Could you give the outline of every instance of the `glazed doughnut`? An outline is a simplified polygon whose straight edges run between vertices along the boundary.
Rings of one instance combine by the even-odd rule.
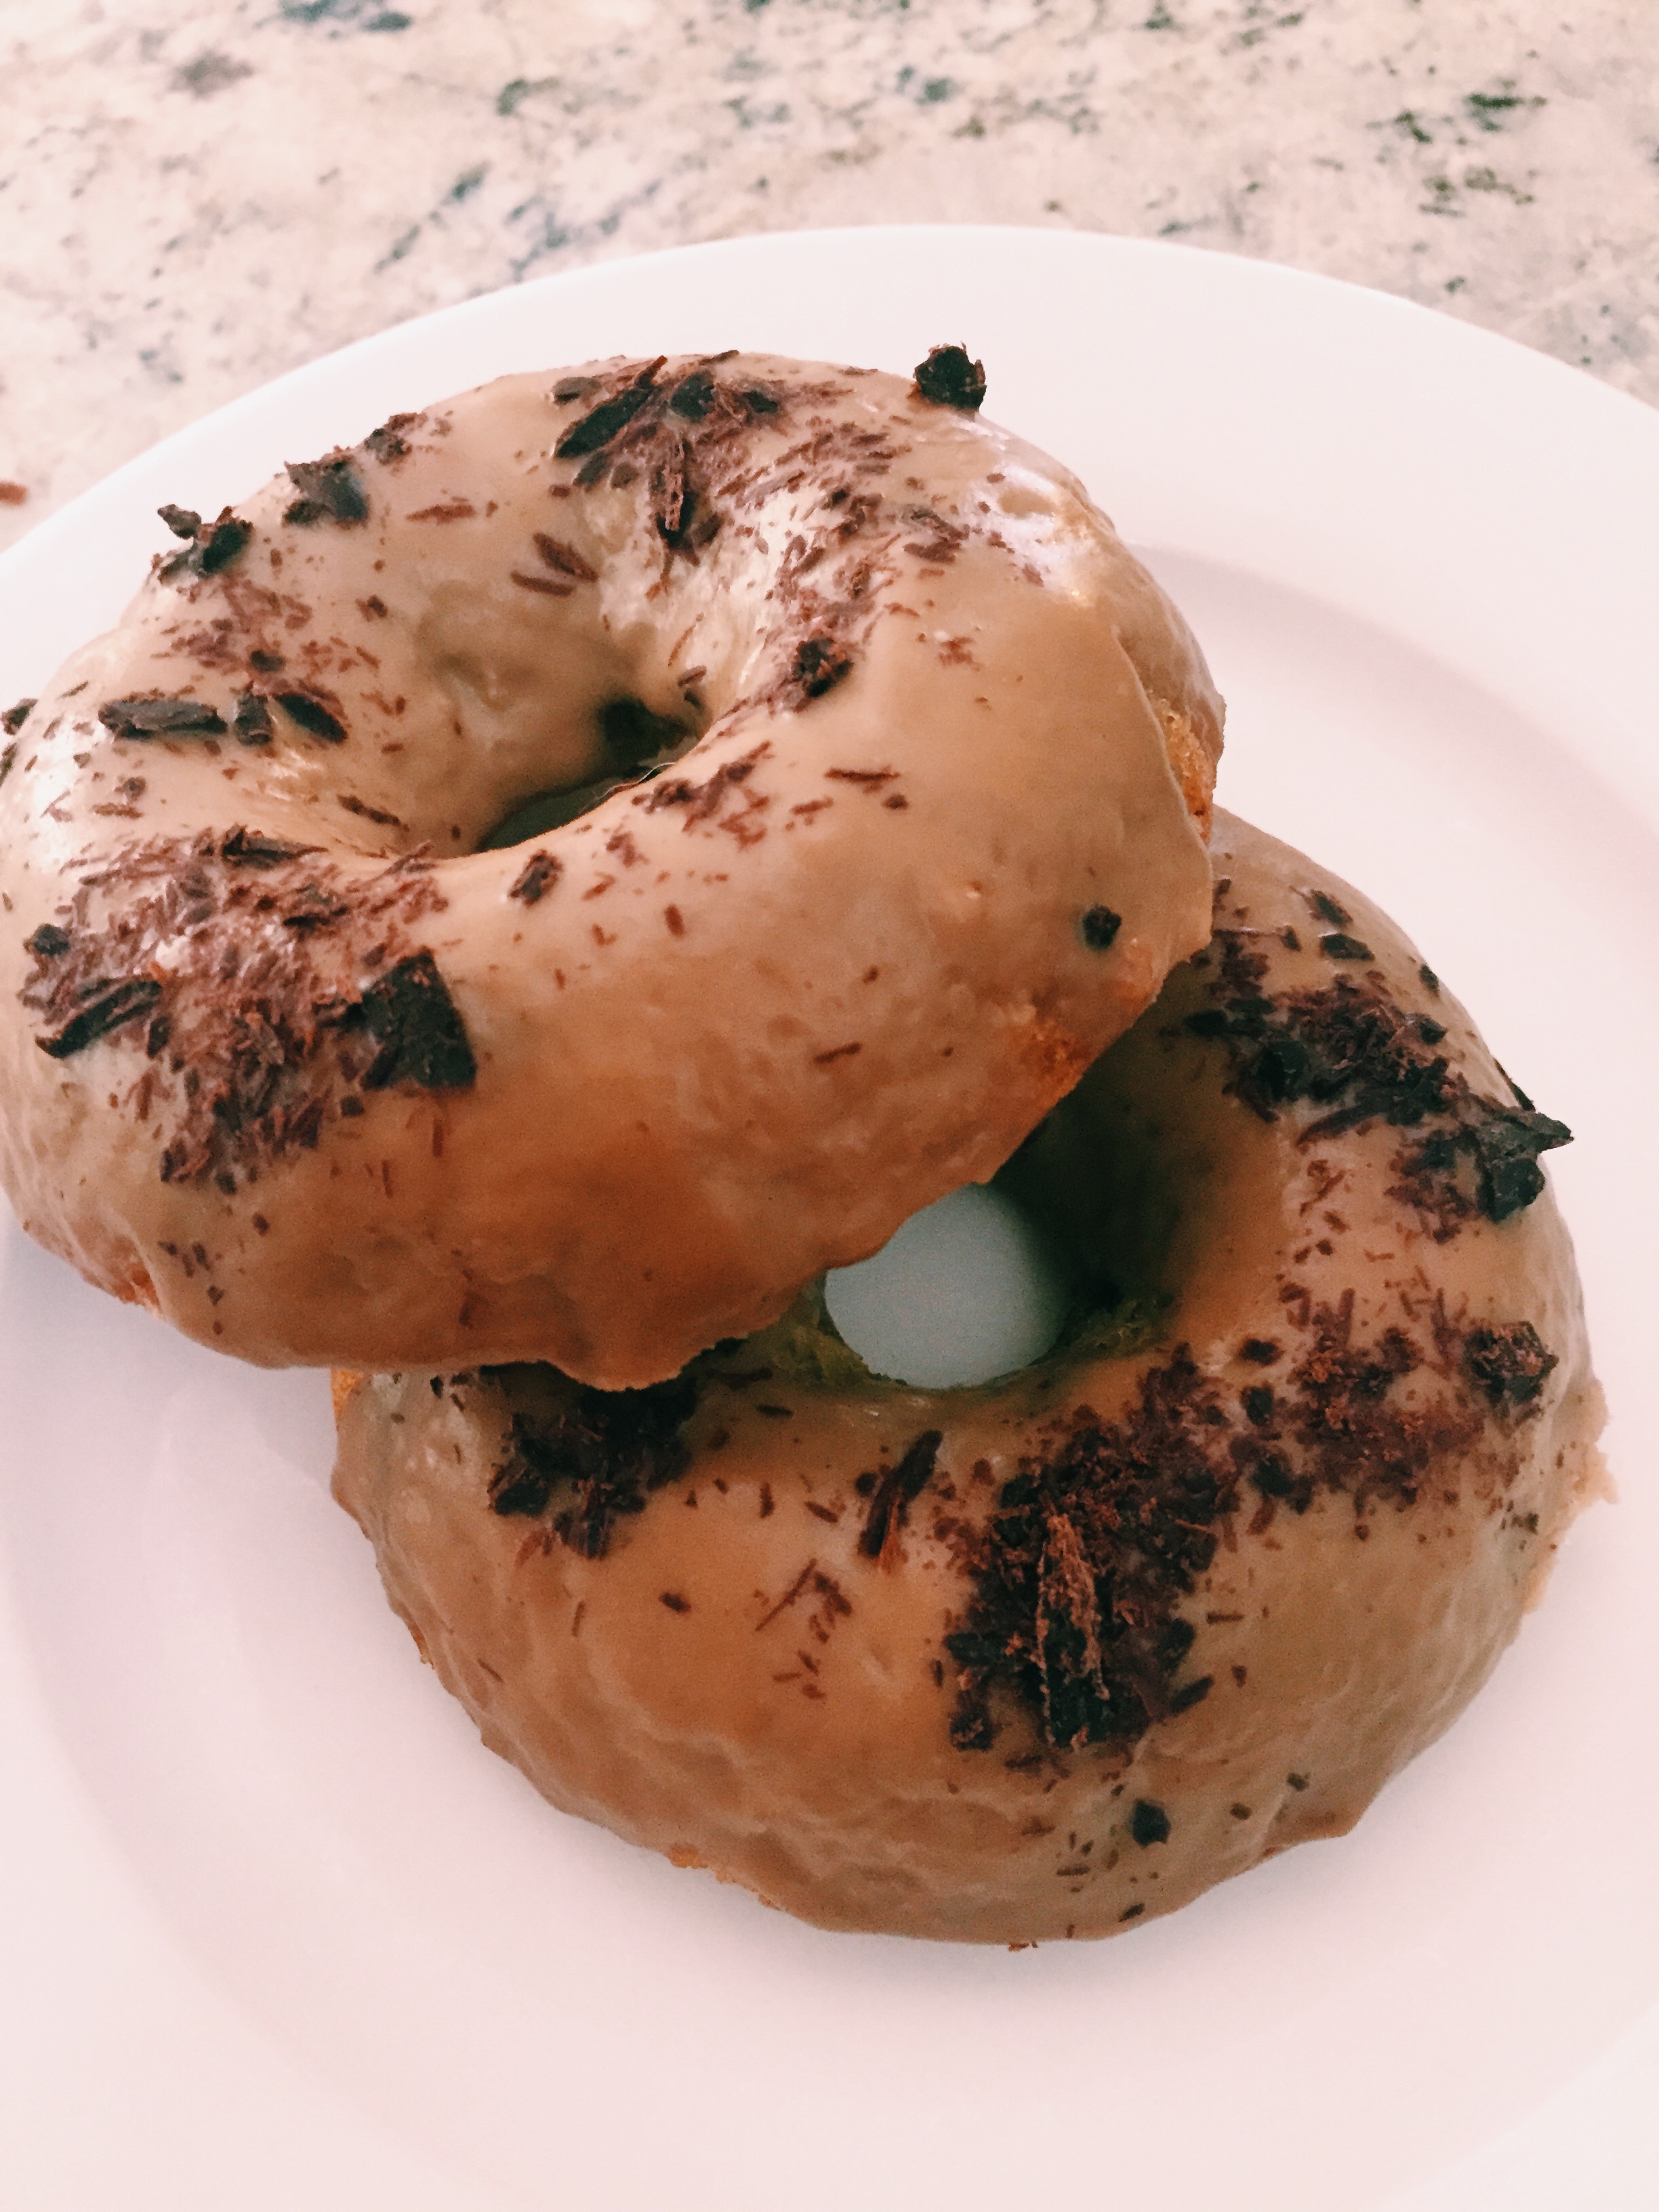
[[[25,1226],[100,1285],[147,1304],[197,1339],[263,1364],[441,1364],[543,1358],[605,1387],[659,1380],[709,1343],[769,1322],[815,1273],[871,1252],[920,1203],[993,1170],[1206,933],[1204,841],[1221,710],[1186,627],[1068,473],[975,413],[981,385],[956,348],[903,380],[749,355],[622,362],[503,380],[301,465],[216,522],[165,508],[180,538],[114,633],[80,653],[16,724],[0,806],[0,1170]]]
[[[483,1735],[552,1801],[827,1927],[1006,1942],[1109,1934],[1164,1912],[1291,1843],[1345,1832],[1389,1778],[1458,1714],[1514,1634],[1571,1517],[1599,1486],[1601,1401],[1589,1367],[1571,1252],[1536,1157],[1568,1133],[1522,1098],[1400,932],[1358,894],[1270,838],[1218,817],[1215,937],[1016,1155],[1006,1185],[1068,1249],[1081,1297],[1068,1334],[1030,1369],[988,1386],[925,1393],[869,1375],[805,1295],[790,1317],[650,1390],[605,1397],[539,1369],[370,1378],[344,1395],[335,1489],[372,1539],[390,1599]]]

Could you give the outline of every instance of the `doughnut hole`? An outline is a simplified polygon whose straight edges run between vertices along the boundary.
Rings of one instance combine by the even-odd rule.
[[[598,713],[599,773],[579,784],[540,791],[517,801],[479,841],[478,850],[504,849],[546,834],[591,811],[623,784],[649,780],[696,744],[702,731],[689,722],[659,714],[638,698],[623,696],[606,703]]]

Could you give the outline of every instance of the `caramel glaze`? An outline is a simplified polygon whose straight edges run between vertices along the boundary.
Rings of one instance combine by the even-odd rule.
[[[1445,1729],[1483,1682],[1536,1596],[1568,1522],[1601,1486],[1601,1397],[1591,1373],[1571,1245],[1535,1158],[1567,1134],[1521,1097],[1398,929],[1350,888],[1244,824],[1218,817],[1216,935],[1017,1156],[1008,1181],[1071,1254],[1084,1294],[1071,1338],[1027,1370],[982,1389],[921,1392],[867,1374],[805,1301],[793,1317],[653,1390],[607,1399],[538,1368],[370,1378],[343,1395],[336,1492],[372,1538],[389,1597],[483,1735],[554,1802],[824,1926],[1007,1943],[1109,1934],[1167,1911],[1291,1844],[1345,1832],[1393,1773]]]
[[[1205,934],[1207,811],[1221,710],[1186,627],[1070,475],[1017,439],[895,377],[734,354],[510,377],[301,465],[216,522],[164,509],[179,538],[115,632],[80,653],[20,722],[0,795],[0,1173],[26,1227],[103,1287],[143,1302],[200,1340],[261,1363],[453,1364],[543,1358],[597,1385],[647,1384],[718,1339],[767,1323],[818,1270],[868,1254],[917,1206],[998,1164]],[[507,849],[481,849],[550,790],[584,811]]]

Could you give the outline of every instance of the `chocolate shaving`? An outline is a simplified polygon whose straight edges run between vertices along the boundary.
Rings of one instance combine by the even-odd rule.
[[[466,1088],[475,1080],[477,1066],[470,1040],[431,952],[424,948],[398,963],[362,994],[362,1006],[367,1027],[381,1048],[362,1079],[365,1088],[378,1089],[397,1083],[432,1090]]]
[[[187,549],[174,554],[161,563],[158,574],[168,581],[183,574],[208,577],[224,570],[244,550],[253,536],[252,525],[224,508],[212,524],[204,527],[199,514],[169,503],[156,511],[174,535],[190,541]]]
[[[59,1030],[37,1039],[40,1048],[53,1059],[67,1059],[106,1035],[147,1013],[161,995],[161,984],[151,979],[137,978],[111,984],[90,999]]]
[[[690,1459],[679,1432],[696,1406],[697,1385],[684,1376],[643,1389],[606,1391],[562,1383],[550,1407],[544,1401],[553,1370],[510,1368],[483,1370],[512,1407],[509,1449],[489,1480],[489,1504],[499,1516],[551,1516],[550,1534],[581,1557],[599,1559],[608,1552],[618,1519],[643,1511],[649,1493],[683,1472]]]
[[[909,1508],[932,1478],[943,1437],[942,1431],[930,1429],[916,1436],[896,1464],[877,1474],[865,1524],[859,1540],[859,1551],[870,1559],[880,1558],[890,1533],[906,1524]]]
[[[1167,1811],[1156,1802],[1142,1799],[1136,1802],[1131,1813],[1130,1831],[1133,1842],[1142,1848],[1166,1842],[1171,1832],[1171,1821]]]
[[[597,581],[598,572],[575,548],[546,532],[535,532],[532,538],[538,555],[548,568],[578,582]]]
[[[556,884],[562,872],[562,863],[556,856],[544,851],[538,851],[531,855],[507,894],[528,906],[535,904]]]
[[[15,737],[21,729],[28,715],[38,702],[33,696],[19,700],[0,714],[0,728],[6,735]]]
[[[850,673],[854,658],[846,646],[830,635],[818,634],[802,640],[796,648],[785,688],[787,693],[796,695],[799,705],[824,695]]]
[[[410,427],[421,422],[424,417],[415,412],[400,412],[393,415],[363,440],[364,450],[382,465],[390,466],[406,457],[413,448],[404,434]]]
[[[331,744],[341,744],[349,735],[344,723],[330,708],[309,691],[290,690],[275,694],[276,702],[290,720],[309,734]]]
[[[99,721],[118,738],[139,739],[180,736],[194,737],[222,734],[227,727],[220,713],[210,704],[190,698],[153,696],[120,699],[105,702],[99,709]]]
[[[58,926],[50,922],[40,924],[25,941],[25,949],[40,959],[52,959],[62,957],[70,950],[71,940],[69,933]]]
[[[219,856],[230,866],[269,869],[321,849],[316,847],[307,846],[239,826],[226,833],[219,843]]]
[[[1358,1527],[1378,1500],[1409,1508],[1438,1466],[1470,1449],[1494,1413],[1483,1362],[1526,1380],[1539,1363],[1522,1340],[1498,1352],[1476,1332],[1472,1358],[1447,1369],[1442,1348],[1459,1342],[1441,1316],[1427,1349],[1397,1328],[1356,1340],[1352,1292],[1306,1315],[1304,1346],[1279,1386],[1238,1413],[1182,1345],[1143,1376],[1136,1402],[1115,1423],[1080,1407],[1043,1456],[1029,1458],[1000,1489],[991,1519],[967,1547],[973,1599],[945,1647],[959,1670],[951,1738],[960,1749],[988,1749],[1001,1726],[999,1695],[1023,1708],[1056,1750],[1104,1741],[1130,1747],[1158,1720],[1188,1709],[1209,1693],[1210,1677],[1177,1681],[1197,1632],[1180,1610],[1212,1562],[1225,1524],[1243,1510],[1260,1528],[1279,1510],[1304,1512],[1319,1494],[1348,1497]],[[1424,1379],[1409,1397],[1398,1387],[1408,1375]]]
[[[1219,929],[1212,943],[1218,966],[1207,990],[1212,1004],[1185,1018],[1190,1033],[1224,1042],[1232,1064],[1231,1088],[1260,1117],[1272,1121],[1284,1108],[1306,1101],[1328,1108],[1302,1131],[1302,1143],[1326,1139],[1380,1121],[1394,1127],[1424,1131],[1423,1138],[1397,1154],[1395,1197],[1428,1214],[1443,1242],[1477,1212],[1497,1223],[1531,1203],[1545,1188],[1538,1155],[1571,1141],[1571,1131],[1546,1115],[1479,1095],[1443,1051],[1444,1026],[1407,1013],[1377,975],[1267,995],[1263,989],[1268,963],[1257,941],[1237,930]]]
[[[263,746],[271,741],[273,726],[268,704],[263,696],[247,691],[238,697],[232,714],[231,730],[239,742],[247,746]]]
[[[643,368],[629,385],[571,424],[561,434],[554,447],[556,458],[578,458],[599,453],[637,415],[653,396],[655,375],[667,356],[659,356]]]
[[[349,526],[367,521],[369,513],[368,498],[350,453],[337,451],[317,461],[285,465],[287,474],[301,496],[284,511],[283,521],[306,528],[326,521]]]
[[[962,345],[934,346],[914,373],[915,392],[925,401],[971,413],[977,411],[986,397],[987,383],[982,362],[973,361]]]

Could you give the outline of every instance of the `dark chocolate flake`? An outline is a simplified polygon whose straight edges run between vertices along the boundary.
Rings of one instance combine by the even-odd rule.
[[[169,502],[163,504],[155,510],[168,529],[176,538],[192,542],[200,530],[202,519],[199,514]]]
[[[47,959],[60,957],[70,950],[71,941],[68,933],[55,924],[41,923],[25,941],[25,949],[40,958]]]
[[[556,856],[544,851],[538,851],[531,855],[510,888],[507,895],[528,906],[537,903],[558,880],[562,872],[562,863]]]
[[[99,720],[118,738],[137,739],[177,736],[191,737],[222,734],[227,726],[219,712],[210,704],[193,699],[156,696],[119,699],[105,702],[99,709]]]
[[[1171,1821],[1164,1808],[1153,1801],[1143,1799],[1136,1801],[1131,1814],[1130,1831],[1133,1841],[1143,1849],[1168,1840],[1171,1832]]]
[[[239,826],[227,833],[219,844],[220,857],[230,865],[265,870],[319,849]]]
[[[248,692],[239,696],[232,712],[231,730],[239,742],[246,746],[261,746],[271,742],[272,721],[267,701],[258,694]]]
[[[874,1483],[866,1523],[859,1540],[859,1549],[866,1558],[879,1559],[892,1528],[903,1526],[909,1509],[933,1475],[943,1437],[939,1430],[928,1430],[916,1436],[896,1465],[879,1472]]]
[[[628,386],[566,428],[555,445],[556,458],[576,458],[597,454],[633,419],[654,395],[654,377],[665,356],[648,364]]]
[[[245,549],[253,535],[252,524],[227,514],[199,535],[191,562],[203,576],[216,574],[228,567]]]
[[[286,465],[288,475],[301,496],[286,509],[283,520],[289,523],[308,527],[326,520],[347,526],[366,521],[369,513],[368,496],[351,456],[342,452],[313,462]]]
[[[925,361],[915,368],[915,390],[926,401],[972,413],[978,410],[986,395],[987,381],[982,362],[973,361],[963,345],[932,347]]]
[[[1351,962],[1371,962],[1375,957],[1371,949],[1362,940],[1341,932],[1333,932],[1322,936],[1319,940],[1321,951],[1326,957],[1335,960]]]
[[[38,702],[35,698],[28,697],[19,700],[0,714],[0,728],[8,736],[15,736],[21,729],[28,715]]]
[[[276,702],[301,729],[330,744],[340,744],[348,735],[344,723],[326,706],[309,692],[294,690],[275,694]]]
[[[108,986],[86,1002],[58,1031],[36,1040],[43,1051],[54,1059],[66,1059],[120,1027],[146,1014],[161,995],[161,984],[148,978],[133,978]]]
[[[429,1090],[466,1088],[476,1079],[477,1065],[468,1036],[431,951],[424,949],[398,963],[362,994],[362,1006],[368,1029],[381,1049],[363,1079],[365,1088],[378,1089],[399,1082]]]
[[[1105,905],[1096,905],[1086,909],[1080,918],[1079,929],[1085,945],[1091,951],[1103,951],[1109,949],[1115,941],[1121,926],[1121,916]]]
[[[823,696],[849,673],[854,664],[852,653],[846,647],[828,635],[817,635],[804,639],[798,647],[790,669],[790,683],[806,701]]]

